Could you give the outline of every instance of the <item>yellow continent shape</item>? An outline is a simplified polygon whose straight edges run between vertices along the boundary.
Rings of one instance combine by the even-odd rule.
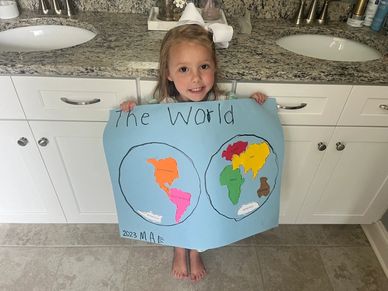
[[[241,166],[244,168],[244,173],[246,173],[251,169],[253,174],[253,179],[256,177],[259,171],[265,164],[266,160],[270,153],[270,149],[268,144],[265,142],[257,144],[252,144],[247,147],[245,151],[238,155],[233,155],[232,160],[232,165],[233,171]]]

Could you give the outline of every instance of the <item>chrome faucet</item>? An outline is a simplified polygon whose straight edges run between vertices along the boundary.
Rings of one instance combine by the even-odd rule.
[[[318,0],[312,0],[311,4],[309,8],[309,12],[308,12],[306,20],[305,20],[307,24],[311,24],[316,20],[317,8],[318,4]]]
[[[68,17],[74,16],[73,15],[73,13],[71,7],[69,3],[69,0],[65,0],[66,6],[66,12]]]
[[[53,5],[55,13],[55,14],[60,15],[62,14],[62,10],[59,5],[59,3],[57,3],[57,0],[52,0]]]
[[[308,13],[306,18],[304,18],[304,12],[305,0],[301,0],[295,20],[295,24],[298,25],[303,24],[301,23],[312,24],[316,22],[316,19],[319,25],[320,24],[324,24],[327,22],[328,16],[328,8],[330,1],[331,0],[325,0],[321,10],[317,19],[318,0],[312,0],[309,9]]]
[[[40,6],[42,10],[42,12],[45,16],[46,15],[49,13],[49,8],[45,0],[40,0]]]
[[[70,17],[73,15],[70,4],[69,5],[69,0],[64,0],[65,2],[65,10],[61,8],[62,4],[61,0],[39,0],[40,2],[40,8],[42,9],[42,13],[45,15],[52,14],[60,15],[64,15],[66,13],[67,16]],[[46,2],[48,1],[49,3]]]
[[[301,0],[300,3],[299,8],[297,13],[296,18],[295,24],[298,25],[302,24],[302,23],[304,20],[304,12],[305,0]]]
[[[328,10],[329,0],[325,0],[323,7],[318,18],[318,23],[321,24],[325,24],[327,21],[327,16]]]

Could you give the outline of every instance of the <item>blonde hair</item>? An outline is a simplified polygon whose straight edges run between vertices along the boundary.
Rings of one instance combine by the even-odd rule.
[[[199,25],[195,24],[185,24],[187,25],[178,26],[168,31],[163,40],[161,46],[159,60],[159,75],[158,82],[155,88],[153,95],[159,102],[167,97],[171,97],[175,99],[180,95],[172,81],[168,80],[168,64],[170,57],[170,49],[176,44],[182,42],[194,42],[203,46],[210,50],[215,67],[214,83],[212,88],[208,93],[213,93],[216,99],[221,93],[217,85],[217,74],[218,70],[215,47],[212,37],[212,33],[207,31],[206,29]]]

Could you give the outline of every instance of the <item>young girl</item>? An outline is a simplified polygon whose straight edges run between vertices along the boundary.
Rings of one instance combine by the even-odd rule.
[[[168,31],[162,42],[160,53],[159,68],[160,73],[157,85],[154,92],[154,96],[158,102],[163,103],[186,102],[195,102],[215,100],[223,100],[228,99],[228,95],[223,94],[217,86],[217,64],[215,46],[211,33],[201,26],[196,24],[186,24],[174,28]],[[205,276],[206,272],[200,253],[196,250],[188,250],[181,248],[175,247],[171,273],[176,278],[181,279],[189,276],[188,267],[189,267],[191,280],[196,281],[200,280]],[[120,105],[122,111],[131,111],[137,104],[132,101],[126,101]],[[260,104],[264,103],[267,97],[263,94],[259,93],[254,93],[251,97]]]

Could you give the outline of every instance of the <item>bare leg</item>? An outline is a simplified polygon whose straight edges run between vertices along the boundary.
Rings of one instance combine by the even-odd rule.
[[[195,281],[199,281],[204,278],[206,274],[206,270],[202,260],[199,252],[195,250],[189,250],[190,266],[191,280]]]
[[[187,264],[186,253],[186,249],[182,248],[179,248],[175,247],[174,250],[174,255],[172,265],[171,275],[177,279],[182,279],[188,277]]]

